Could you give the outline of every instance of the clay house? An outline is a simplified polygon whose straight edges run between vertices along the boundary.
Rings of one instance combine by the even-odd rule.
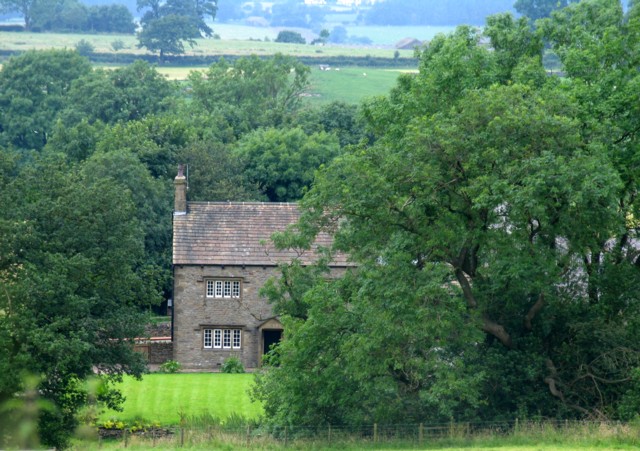
[[[300,256],[294,251],[276,250],[270,242],[270,236],[298,220],[299,212],[295,203],[226,202],[187,202],[187,181],[181,167],[175,181],[175,204],[173,220],[173,273],[174,277],[173,310],[173,359],[181,363],[184,369],[216,371],[230,355],[238,357],[246,368],[257,368],[270,345],[282,339],[283,327],[266,300],[260,294],[260,289],[268,278],[278,275],[277,265]],[[349,266],[347,260],[339,258],[335,265],[336,270]],[[327,235],[318,239],[317,245],[329,245],[331,240]],[[312,251],[307,258],[307,264],[314,258]]]

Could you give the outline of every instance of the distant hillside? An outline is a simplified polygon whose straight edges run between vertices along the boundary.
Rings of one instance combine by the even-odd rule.
[[[515,13],[513,6],[513,0],[432,0],[426,1],[404,0],[387,0],[376,4],[365,14],[365,22],[369,25],[387,25],[391,26],[416,25],[433,25],[444,26],[464,24],[475,25],[483,25],[487,16],[502,12],[510,12]]]

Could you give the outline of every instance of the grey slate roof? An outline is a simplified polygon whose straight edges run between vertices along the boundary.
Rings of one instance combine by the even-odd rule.
[[[173,265],[253,265],[268,266],[287,261],[299,256],[297,252],[291,250],[277,251],[270,241],[270,236],[277,231],[283,231],[286,227],[299,219],[300,214],[296,204],[288,203],[227,202],[189,202],[186,215],[174,215],[173,236]],[[328,246],[332,239],[327,235],[320,235],[315,245]],[[310,263],[313,259],[313,251],[308,251],[301,257],[304,263]],[[337,256],[335,266],[345,266],[349,265],[343,256]]]

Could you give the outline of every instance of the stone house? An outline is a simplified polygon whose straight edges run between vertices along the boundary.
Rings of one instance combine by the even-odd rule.
[[[230,355],[238,357],[246,368],[257,368],[260,364],[262,355],[283,336],[283,327],[267,302],[258,292],[268,278],[278,275],[277,265],[300,256],[296,252],[276,250],[270,243],[270,237],[274,232],[283,230],[299,218],[298,207],[291,203],[230,202],[187,202],[187,182],[181,168],[175,180],[175,204],[173,220],[173,273],[174,279],[172,335],[174,360],[180,362],[185,369],[212,371],[218,369]],[[335,263],[335,270],[349,266],[347,260],[340,256]],[[331,239],[326,235],[319,238],[316,245],[328,245]],[[312,251],[306,262],[310,263],[314,256]]]

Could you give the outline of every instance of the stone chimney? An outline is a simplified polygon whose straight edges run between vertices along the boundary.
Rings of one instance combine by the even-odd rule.
[[[184,174],[184,165],[180,164],[178,168],[178,173],[174,180],[175,194],[174,215],[185,215],[187,212],[187,182],[186,178]]]

